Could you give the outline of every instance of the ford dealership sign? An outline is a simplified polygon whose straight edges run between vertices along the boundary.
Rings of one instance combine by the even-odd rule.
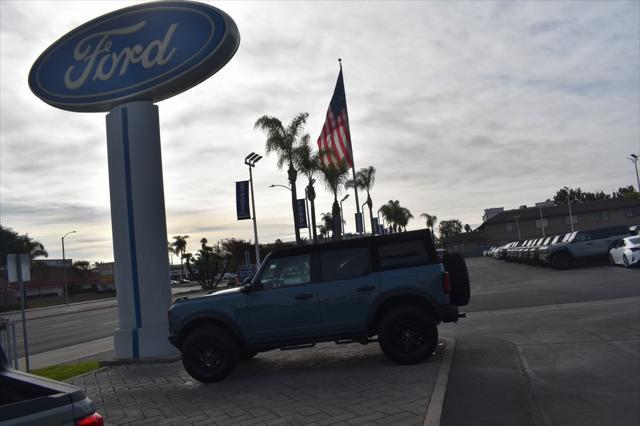
[[[239,45],[240,38],[237,26],[228,15],[216,8],[201,3],[168,1],[142,4],[122,9],[97,18],[75,29],[50,46],[35,62],[29,74],[29,84],[32,91],[45,102],[62,109],[86,112],[108,111],[119,104],[136,100],[160,101],[190,88],[208,78],[224,66],[234,55]]]

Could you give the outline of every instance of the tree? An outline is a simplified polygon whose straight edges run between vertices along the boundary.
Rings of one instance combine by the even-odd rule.
[[[180,276],[183,280],[183,275],[184,269],[183,260],[186,252],[187,242],[186,240],[190,237],[187,235],[177,235],[173,236],[174,242],[172,243],[174,252],[180,258],[181,268]]]
[[[611,195],[615,199],[640,200],[640,192],[636,191],[634,186],[630,185],[626,187],[621,187]]]
[[[472,232],[472,229],[470,225],[469,224],[465,224],[464,227],[465,232]]]
[[[215,251],[214,247],[207,246],[207,238],[201,238],[201,247],[198,251],[195,256],[188,253],[183,256],[185,260],[191,277],[197,281],[204,290],[213,290],[219,285],[228,269],[231,259],[230,257],[225,258]]]
[[[462,232],[462,224],[458,219],[449,220],[441,221],[439,227],[439,233],[442,240],[446,240],[453,237],[458,234]]]
[[[380,207],[379,211],[387,222],[387,223],[391,224],[391,228],[393,232],[405,231],[409,220],[413,218],[413,216],[409,210],[401,206],[398,200],[389,200],[386,204]]]
[[[372,233],[374,232],[372,208],[373,203],[370,196],[370,192],[375,182],[376,168],[372,166],[360,169],[356,174],[355,180],[350,178],[346,183],[346,188],[354,188],[365,191],[367,195],[366,203],[369,209],[370,215],[370,220]]]
[[[329,213],[322,213],[321,215],[321,219],[322,223],[319,227],[320,232],[322,239],[327,238],[328,234],[333,230],[333,219],[330,211]]]
[[[581,202],[585,202],[599,200],[610,199],[611,195],[607,194],[602,191],[594,192],[584,192],[581,188],[578,187],[574,188],[569,188],[569,192],[564,188],[559,189],[556,194],[553,198],[554,203],[557,205],[566,205],[570,199],[572,203]],[[615,193],[614,194],[614,198],[616,198]]]
[[[280,120],[274,117],[266,115],[259,118],[254,125],[254,129],[261,129],[267,134],[266,147],[266,154],[274,153],[278,155],[277,167],[281,170],[286,163],[289,166],[287,172],[291,190],[291,202],[294,221],[294,228],[297,245],[301,243],[300,234],[296,219],[297,215],[297,196],[296,187],[297,171],[295,167],[297,156],[297,148],[299,144],[303,127],[308,117],[308,113],[298,113],[286,127],[285,127]]]
[[[45,249],[42,243],[29,237],[28,234],[21,235],[12,229],[3,227],[0,223],[0,266],[5,267],[7,254],[17,254],[21,253],[25,254],[29,254],[31,259],[39,257],[48,257],[48,253]]]
[[[311,225],[314,244],[317,242],[317,238],[315,212],[315,201],[316,195],[314,187],[314,175],[320,171],[320,157],[318,152],[313,152],[308,135],[304,135],[301,140],[301,144],[296,148],[296,164],[300,173],[304,174],[308,180],[308,184],[306,188],[307,198],[309,199],[311,207]]]
[[[341,160],[335,160],[333,163],[328,165],[323,163],[321,165],[321,169],[323,180],[325,187],[333,193],[334,197],[332,208],[331,217],[335,220],[332,220],[332,232],[334,240],[341,237],[342,233],[342,219],[340,210],[340,206],[337,199],[340,191],[344,186],[348,178],[349,167],[347,163]]]
[[[255,263],[254,247],[251,241],[233,238],[220,240],[220,244],[222,251],[222,255],[231,257],[231,261],[230,270],[237,271],[239,266],[244,264],[245,257],[245,253],[249,251],[250,261],[251,262]]]
[[[80,277],[83,284],[87,284],[91,273],[91,265],[89,261],[85,260],[78,260],[73,263],[73,269],[77,272]]]
[[[428,214],[429,213],[422,213],[420,216],[426,219],[426,226],[431,229],[431,233],[434,241],[435,241],[435,238],[434,227],[437,222],[437,216]]]

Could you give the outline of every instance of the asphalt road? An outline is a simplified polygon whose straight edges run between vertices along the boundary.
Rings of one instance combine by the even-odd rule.
[[[113,336],[114,331],[118,326],[118,313],[115,299],[103,299],[103,300],[42,309],[28,310],[27,315],[27,332],[30,356],[36,354],[96,340],[107,337]],[[18,311],[1,315],[16,323],[16,330],[18,345],[18,356],[23,357],[22,323]],[[174,293],[179,292],[194,291],[200,287],[191,287],[174,289]],[[180,294],[174,294],[174,298],[180,296]]]
[[[640,271],[604,266],[557,271],[551,269],[479,258],[468,260],[472,282],[472,303],[467,307],[468,317],[458,323],[441,326],[441,335],[455,336],[457,343],[443,409],[442,426],[482,425],[581,425],[640,424],[640,326]]]

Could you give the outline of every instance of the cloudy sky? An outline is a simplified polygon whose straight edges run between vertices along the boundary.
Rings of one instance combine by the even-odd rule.
[[[342,57],[356,167],[376,166],[377,177],[373,195],[375,209],[390,199],[397,199],[416,216],[409,229],[422,228],[421,212],[437,215],[440,220],[456,218],[478,226],[485,208],[501,206],[512,208],[552,197],[558,188],[567,185],[608,192],[636,181],[629,153],[640,152],[640,1],[530,2],[286,2],[209,2],[227,12],[237,22],[242,38],[238,53],[219,73],[191,90],[159,103],[168,234],[190,234],[192,250],[200,238],[252,237],[251,221],[235,221],[235,181],[249,178],[243,159],[250,151],[263,152],[265,136],[252,128],[256,118],[267,113],[287,121],[301,110],[311,114],[306,129],[314,142],[318,138],[338,72],[337,58]],[[74,113],[55,109],[36,98],[27,87],[27,74],[38,55],[60,36],[88,20],[132,3],[89,1],[4,1],[0,2],[0,224],[43,241],[52,258],[61,258],[60,236],[73,229],[78,231],[66,240],[70,258],[112,260],[105,124],[105,113]],[[286,172],[276,169],[276,158],[268,157],[259,163],[254,173],[260,241],[294,239],[287,191],[269,184],[286,184]],[[317,212],[330,211],[331,196],[319,189]],[[354,195],[344,206],[348,232],[353,229]]]

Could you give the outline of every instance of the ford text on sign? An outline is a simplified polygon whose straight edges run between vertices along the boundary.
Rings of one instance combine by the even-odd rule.
[[[29,74],[29,84],[33,92],[45,102],[62,109],[88,112],[107,111],[119,104],[136,100],[158,101],[173,96],[198,84],[219,70],[233,57],[239,45],[240,37],[234,21],[222,11],[205,4],[193,2],[153,2],[122,9],[95,19],[75,29],[50,46],[35,62]]]

